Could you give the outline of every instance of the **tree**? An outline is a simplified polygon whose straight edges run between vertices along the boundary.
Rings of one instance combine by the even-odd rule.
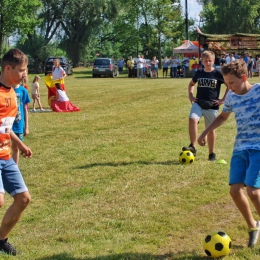
[[[115,39],[117,43],[120,43],[121,52],[125,54],[124,56],[135,56],[139,54],[142,54],[148,58],[150,58],[156,54],[161,59],[162,46],[167,48],[166,44],[170,44],[173,48],[173,41],[182,38],[182,34],[184,33],[184,20],[181,14],[181,6],[179,0],[124,0],[124,9],[120,11],[119,15],[115,23],[113,23],[113,29],[110,35],[106,34],[105,39]]]
[[[61,22],[63,18],[66,6],[70,4],[69,0],[42,0],[42,7],[41,12],[40,12],[38,17],[42,20],[42,22],[39,27],[41,34],[44,38],[44,44],[47,45],[53,38],[57,39],[59,34],[63,34],[60,32],[61,26]]]
[[[116,17],[118,10],[117,0],[80,0],[82,1],[74,0],[70,0],[68,5],[65,7],[63,16],[61,20],[61,25],[64,32],[63,38],[61,42],[63,47],[67,52],[69,56],[72,60],[74,65],[78,64],[81,51],[85,49],[85,46],[87,46],[90,40],[91,36],[96,35],[100,32],[101,25],[103,25],[106,21],[110,21]]]
[[[37,74],[42,72],[42,63],[50,56],[58,56],[57,51],[59,51],[57,43],[59,39],[59,35],[63,33],[64,34],[61,30],[61,20],[63,16],[64,9],[69,2],[68,0],[42,0],[42,4],[40,8],[37,13],[37,18],[39,22],[37,27],[33,30],[27,33],[26,38],[18,42],[17,47],[26,53],[31,59],[34,65],[34,70]]]
[[[201,16],[204,20],[203,31],[208,33],[223,34],[230,34],[239,32],[242,33],[259,33],[259,16],[260,16],[259,12],[260,0],[242,0],[244,1],[236,0],[210,0],[206,1],[200,1],[206,4],[203,7],[203,11],[201,12]]]
[[[47,44],[47,45],[44,44],[45,40],[44,36],[35,33],[33,34],[28,35],[28,38],[22,43],[20,42],[15,46],[20,49],[29,56],[29,60],[33,63],[35,73],[42,73],[43,61],[45,61],[48,57],[53,55],[54,57],[54,52],[57,56],[56,52],[58,44],[56,42]]]
[[[2,51],[4,38],[10,36],[17,31],[20,35],[23,35],[34,30],[36,26],[39,22],[36,15],[37,11],[41,4],[38,0],[29,0],[31,1],[23,0],[0,0],[0,7],[1,5],[0,12],[0,56],[2,56]]]
[[[184,27],[184,21],[182,17],[181,11],[181,7],[179,1],[167,0],[152,0],[151,7],[151,13],[154,18],[154,26],[156,35],[158,55],[159,61],[159,67],[161,67],[162,53],[162,42],[167,38],[173,38],[177,36],[180,37],[182,33],[180,29]]]

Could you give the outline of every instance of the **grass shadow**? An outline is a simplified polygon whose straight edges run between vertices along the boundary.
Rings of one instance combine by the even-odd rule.
[[[76,70],[78,71],[73,71],[73,74],[74,78],[92,78],[92,70]]]
[[[96,163],[88,164],[81,166],[76,167],[73,169],[84,169],[96,167],[102,167],[106,166],[113,167],[127,166],[130,165],[175,165],[180,164],[178,160],[169,160],[167,161],[162,162],[152,161],[145,161],[127,162],[112,162]]]
[[[73,75],[82,75],[83,74],[92,75],[92,70],[88,69],[90,70],[79,70],[73,71]]]
[[[88,70],[81,70],[73,71],[74,78],[79,78],[77,79],[84,78],[82,79],[87,78],[93,78],[93,80],[95,80],[92,75],[92,70],[90,69]],[[126,73],[124,73],[122,74],[119,75],[121,76],[115,77],[115,79],[118,78],[128,78],[128,74]],[[102,76],[98,78],[100,79],[101,78],[110,78],[110,76],[106,76],[102,75]]]
[[[35,260],[201,260],[210,259],[206,256],[204,257],[196,255],[188,256],[183,256],[183,255],[178,257],[178,255],[170,254],[159,255],[145,254],[124,253],[122,254],[115,254],[104,256],[90,257],[78,258],[74,257],[69,254],[65,253],[61,254],[57,254],[55,255],[38,258]]]

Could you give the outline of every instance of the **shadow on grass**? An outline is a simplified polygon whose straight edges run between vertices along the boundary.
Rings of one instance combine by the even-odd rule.
[[[73,71],[73,74],[74,78],[92,78],[92,70],[84,70],[84,71],[79,70],[77,71]]]
[[[97,167],[102,167],[106,166],[113,167],[125,166],[132,165],[173,165],[180,164],[178,160],[174,160],[172,161],[166,161],[162,162],[150,161],[151,162],[145,161],[127,162],[111,162],[97,163],[87,164],[82,166],[74,167],[77,169],[83,169]]]
[[[92,74],[92,70],[84,70],[84,71],[79,70],[77,71],[73,71],[74,78],[79,78],[77,79],[84,78],[92,78],[94,80],[97,78],[93,78]],[[114,78],[114,79],[123,78],[128,78],[128,74],[124,73],[119,76]],[[97,77],[100,79],[101,78],[111,78],[108,76],[102,75],[101,77]]]
[[[91,257],[77,258],[72,256],[72,255],[65,253],[61,254],[51,255],[41,258],[37,258],[37,260],[204,260],[209,257],[205,256],[205,257],[193,255],[187,256],[183,256],[183,253],[181,253],[182,256],[171,254],[158,255],[144,254],[125,253],[123,254],[115,254],[104,256]]]

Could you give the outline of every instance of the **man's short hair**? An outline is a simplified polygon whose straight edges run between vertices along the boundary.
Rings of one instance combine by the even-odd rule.
[[[205,58],[209,58],[207,57],[214,59],[215,59],[215,53],[211,51],[207,50],[203,52],[202,55],[202,59]]]
[[[8,65],[9,65],[14,69],[17,65],[28,64],[28,58],[21,50],[14,48],[15,49],[10,49],[9,51],[5,53],[2,59],[1,65],[2,67],[2,71],[4,71],[4,68]]]
[[[222,73],[224,76],[228,74],[232,74],[238,78],[242,78],[242,75],[247,75],[248,69],[247,70],[247,65],[244,60],[238,59],[240,60],[236,60],[228,64],[224,64],[221,68]]]

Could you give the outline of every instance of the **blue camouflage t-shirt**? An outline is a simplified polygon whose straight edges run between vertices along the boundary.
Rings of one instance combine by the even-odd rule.
[[[24,133],[25,127],[25,119],[24,110],[24,106],[30,102],[30,97],[29,99],[28,91],[22,86],[17,87],[19,88],[14,88],[14,90],[16,94],[17,100],[17,104],[18,112],[14,121],[12,129],[14,133]]]
[[[223,109],[223,112],[234,112],[237,126],[237,133],[234,146],[234,151],[238,151],[251,149],[260,150],[260,89],[260,84],[255,84],[246,94],[242,95],[238,95],[230,91],[228,93],[226,97]]]

